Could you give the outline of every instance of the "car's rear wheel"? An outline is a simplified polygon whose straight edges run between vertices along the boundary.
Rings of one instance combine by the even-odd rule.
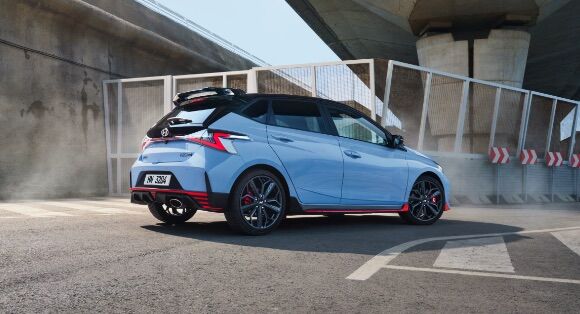
[[[173,224],[178,224],[183,223],[192,218],[196,212],[196,209],[182,208],[175,208],[159,202],[149,203],[148,207],[152,215],[159,220],[166,223]]]
[[[231,228],[239,232],[250,235],[262,235],[270,232],[276,228],[282,220],[285,214],[287,201],[286,193],[283,184],[279,178],[268,170],[256,169],[248,172],[241,177],[237,182],[232,192],[229,207],[225,212],[226,219]]]
[[[431,176],[420,176],[412,187],[408,202],[410,211],[399,214],[404,220],[411,224],[418,225],[430,225],[437,221],[442,216],[445,201],[443,188],[440,182]]]

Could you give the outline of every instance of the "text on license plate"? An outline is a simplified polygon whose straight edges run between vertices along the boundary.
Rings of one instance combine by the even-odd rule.
[[[147,174],[145,177],[144,184],[147,185],[168,186],[169,186],[171,178],[171,175],[165,175]]]

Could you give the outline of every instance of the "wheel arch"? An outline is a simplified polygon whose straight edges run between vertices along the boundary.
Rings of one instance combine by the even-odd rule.
[[[433,178],[437,180],[441,185],[444,189],[445,188],[443,182],[439,176],[435,172],[431,171],[426,171],[422,173],[415,179],[415,181],[419,178],[424,176],[428,176]]]
[[[425,177],[430,177],[436,180],[437,180],[443,189],[443,195],[445,195],[445,199],[447,199],[446,187],[444,181],[440,176],[440,175],[433,171],[429,169],[425,169],[425,170],[419,172],[408,181],[406,197],[408,199],[414,184],[420,179],[418,178]]]
[[[230,204],[233,196],[233,191],[237,185],[240,179],[247,173],[253,170],[265,170],[270,172],[277,176],[283,185],[285,191],[286,197],[289,203],[289,208],[293,207],[293,197],[290,192],[290,184],[287,179],[285,175],[278,169],[272,165],[264,164],[255,164],[248,167],[241,172],[236,178],[230,188],[230,192],[228,196],[228,204]]]
[[[419,178],[427,176],[432,178],[438,181],[438,182],[441,186],[443,190],[443,194],[446,202],[448,201],[447,196],[448,198],[447,193],[446,185],[440,175],[433,171],[429,170],[425,170],[420,173],[412,180],[410,180],[407,191],[407,198],[408,198],[411,192],[412,187]]]

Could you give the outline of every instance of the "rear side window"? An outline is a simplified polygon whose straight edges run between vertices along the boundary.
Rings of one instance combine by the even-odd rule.
[[[272,100],[273,116],[273,124],[279,126],[313,132],[322,132],[322,117],[320,112],[316,103],[303,101],[281,100]]]
[[[172,121],[187,121],[182,125],[191,124],[202,124],[216,108],[215,107],[211,108],[201,109],[191,108],[179,110],[176,110],[174,115],[170,118],[180,118],[184,120],[173,119]],[[180,125],[175,125],[178,126]]]
[[[259,100],[242,111],[242,115],[261,123],[266,123],[267,116],[268,112],[268,105],[269,101],[267,100]]]

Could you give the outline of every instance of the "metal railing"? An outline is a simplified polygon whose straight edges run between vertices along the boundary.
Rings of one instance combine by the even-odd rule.
[[[402,124],[396,128],[383,117],[383,125],[394,133],[403,133],[411,147],[432,153],[447,153],[485,156],[491,147],[496,146],[508,147],[512,155],[518,156],[523,148],[534,148],[542,158],[548,151],[560,151],[568,160],[572,153],[579,153],[575,146],[579,101],[572,100],[491,82],[475,79],[391,60],[388,64],[384,102],[385,110],[395,115]]]
[[[547,151],[561,153],[568,162],[572,153],[580,153],[578,125],[580,102],[510,86],[479,80],[395,61],[366,59],[323,63],[260,67],[239,71],[103,81],[110,190],[112,194],[124,193],[125,174],[138,153],[140,140],[145,132],[158,118],[172,109],[171,98],[175,93],[209,86],[239,88],[251,93],[274,93],[313,96],[341,102],[360,110],[380,121],[390,132],[403,135],[408,146],[439,158],[462,158],[466,160],[485,160],[490,147],[497,146],[507,147],[512,156],[518,156],[522,149],[535,149],[542,160]],[[533,176],[544,178],[544,172],[534,170]],[[482,162],[481,173],[488,173]],[[578,181],[574,172],[574,182]]]

